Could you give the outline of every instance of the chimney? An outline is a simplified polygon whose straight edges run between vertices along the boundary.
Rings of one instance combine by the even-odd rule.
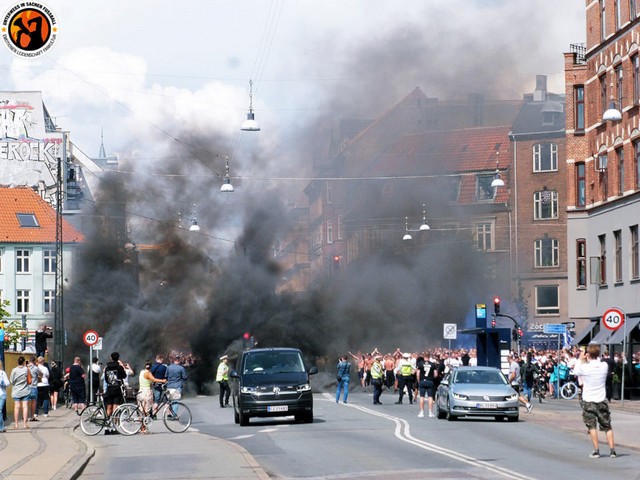
[[[546,101],[547,99],[547,75],[536,75],[536,87],[533,98],[535,102]]]

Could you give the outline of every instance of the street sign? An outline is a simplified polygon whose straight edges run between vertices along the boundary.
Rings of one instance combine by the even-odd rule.
[[[566,333],[567,325],[563,324],[551,324],[547,323],[543,325],[543,333],[548,334],[564,334]]]
[[[99,337],[98,341],[93,346],[93,350],[102,350],[102,344],[103,338],[101,337]]]
[[[444,339],[455,340],[457,337],[457,324],[444,324]]]
[[[568,329],[574,329],[575,327],[575,322],[563,322],[564,326],[565,324]]]
[[[625,318],[624,314],[621,309],[615,308],[610,308],[603,314],[602,319],[602,325],[610,330],[616,330],[621,327],[624,323]]]
[[[88,330],[90,331],[86,331],[83,335],[83,339],[84,343],[88,346],[92,346],[98,343],[99,337],[98,333],[97,332],[93,330]]]

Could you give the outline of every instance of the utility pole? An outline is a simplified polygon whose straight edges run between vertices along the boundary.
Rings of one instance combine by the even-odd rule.
[[[63,201],[64,196],[63,187],[63,166],[66,162],[67,144],[66,146],[67,137],[66,133],[63,133],[62,151],[57,159],[56,186],[55,198],[56,204],[56,225],[55,246],[56,256],[55,279],[55,286],[54,295],[55,299],[54,322],[54,356],[58,364],[62,367],[64,358],[65,334],[63,312],[63,281],[64,277],[63,258],[63,227],[62,223]]]

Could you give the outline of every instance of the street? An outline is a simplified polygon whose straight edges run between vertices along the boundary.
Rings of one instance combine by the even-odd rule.
[[[417,405],[394,405],[395,396],[383,395],[383,405],[374,407],[369,393],[351,394],[349,405],[336,404],[331,394],[315,394],[315,423],[298,425],[291,419],[253,419],[247,428],[234,424],[232,409],[219,409],[216,397],[200,397],[187,400],[195,418],[192,430],[183,435],[170,434],[160,422],[152,426],[153,435],[146,437],[103,436],[86,438],[98,452],[79,478],[118,478],[225,478],[224,472],[212,472],[208,469],[206,455],[192,453],[191,445],[201,446],[206,438],[217,437],[234,443],[246,449],[269,475],[276,478],[467,478],[490,479],[498,478],[527,479],[553,477],[606,478],[637,478],[637,450],[618,446],[619,458],[588,459],[591,448],[586,433],[579,428],[580,411],[577,402],[553,402],[536,404],[530,416],[523,412],[519,423],[497,422],[490,420],[460,420],[453,422],[431,418],[417,418]],[[139,446],[149,444],[149,451],[143,457],[139,453]],[[620,421],[628,413],[613,413],[613,422]],[[157,445],[169,445],[168,450],[157,451]],[[601,451],[608,454],[608,448],[603,446]]]

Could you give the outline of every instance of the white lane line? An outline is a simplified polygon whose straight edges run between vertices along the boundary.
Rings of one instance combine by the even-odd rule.
[[[447,449],[431,443],[417,439],[411,435],[409,423],[404,419],[390,415],[364,407],[351,404],[345,406],[357,409],[365,413],[383,418],[394,422],[396,426],[395,429],[395,436],[400,440],[425,450],[445,456],[454,460],[474,466],[483,468],[507,478],[518,480],[536,480],[533,478],[519,473],[464,454],[456,451]],[[330,394],[322,394],[328,399],[332,398]]]
[[[240,435],[238,436],[229,438],[226,440],[239,440],[253,437],[254,435]]]

